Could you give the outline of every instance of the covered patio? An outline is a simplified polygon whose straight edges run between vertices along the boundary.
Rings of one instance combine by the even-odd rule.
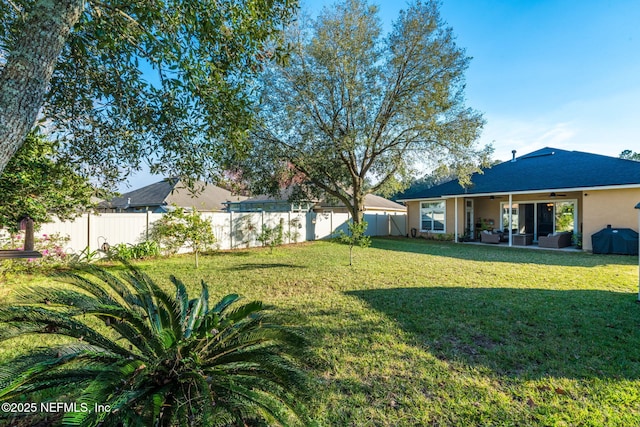
[[[510,247],[522,249],[533,250],[542,250],[564,252],[583,252],[583,250],[574,245],[558,248],[540,247],[537,242],[527,245],[511,245],[507,242],[500,242],[496,244],[484,243],[478,240],[479,241],[474,241],[462,242],[462,244],[481,246],[506,247]]]
[[[640,162],[580,152],[547,147],[520,157],[513,156],[511,160],[496,165],[472,176],[470,185],[463,186],[456,179],[429,187],[414,186],[398,199],[406,203],[408,210],[408,226],[412,236],[445,234],[459,242],[480,242],[523,247],[554,248],[560,249],[576,245],[587,251],[592,251],[591,236],[607,227],[636,229],[637,221],[634,207],[640,197]]]
[[[509,246],[539,246],[549,249],[558,249],[574,245],[576,240],[573,236],[582,231],[581,214],[584,194],[578,191],[568,192],[520,193],[502,193],[474,195],[473,197],[461,197],[455,196],[444,199],[452,199],[454,215],[453,222],[454,228],[453,233],[457,236],[463,236],[463,241],[479,241],[485,243],[505,243]],[[461,222],[460,213],[464,216]],[[464,212],[459,206],[464,206]]]

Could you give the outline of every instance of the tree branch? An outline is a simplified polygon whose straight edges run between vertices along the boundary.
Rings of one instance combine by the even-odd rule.
[[[18,14],[24,21],[24,11],[15,3],[11,0],[6,0],[9,4]]]

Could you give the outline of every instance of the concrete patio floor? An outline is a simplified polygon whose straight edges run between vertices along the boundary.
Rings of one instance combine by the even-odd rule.
[[[528,245],[513,245],[510,247],[523,249],[542,250],[554,251],[569,252],[585,252],[581,249],[577,249],[576,246],[570,246],[562,248],[553,248],[539,247],[537,242],[532,243],[534,244]],[[485,246],[492,247],[509,247],[508,242],[501,242],[497,244],[487,243],[483,243],[479,241],[475,241],[471,242],[461,242],[464,244]]]

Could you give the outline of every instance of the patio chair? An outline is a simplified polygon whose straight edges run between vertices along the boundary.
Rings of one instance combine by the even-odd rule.
[[[549,236],[539,236],[538,241],[538,246],[544,248],[562,248],[570,246],[572,238],[572,233],[568,232],[557,232],[547,235]]]
[[[501,237],[502,233],[494,233],[490,231],[486,230],[485,230],[480,233],[482,243],[499,244],[500,242]]]

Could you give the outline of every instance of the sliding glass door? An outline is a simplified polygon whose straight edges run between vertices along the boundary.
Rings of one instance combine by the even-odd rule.
[[[554,203],[550,202],[544,202],[542,203],[537,203],[537,232],[535,238],[537,239],[538,236],[545,236],[549,234],[554,232]]]
[[[573,232],[575,228],[576,224],[575,213],[575,202],[571,201],[564,202],[555,202],[555,232]]]
[[[574,232],[577,222],[576,200],[551,201],[540,201],[524,203],[513,203],[511,211],[513,228],[515,233],[525,233],[534,235],[534,240],[537,240],[539,236],[544,236],[556,232]],[[501,203],[502,229],[508,229],[509,213],[508,203]]]

